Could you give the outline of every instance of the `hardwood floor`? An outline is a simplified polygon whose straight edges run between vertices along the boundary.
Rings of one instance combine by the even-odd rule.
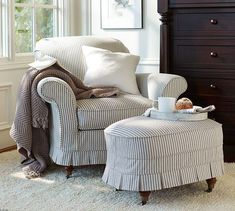
[[[17,149],[16,145],[12,146],[6,148],[0,149],[0,153],[1,153],[14,150]]]

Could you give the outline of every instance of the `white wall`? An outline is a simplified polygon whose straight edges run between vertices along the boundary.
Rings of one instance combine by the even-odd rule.
[[[72,20],[71,26],[72,30],[71,31],[71,35],[79,36],[80,35],[87,35],[88,33],[88,27],[87,25],[89,21],[87,20],[89,16],[89,11],[88,13],[89,7],[89,1],[91,0],[74,0],[73,3],[73,7],[71,8],[72,16],[73,17]]]
[[[14,64],[10,63],[7,65],[3,65],[1,61],[0,64],[0,149],[15,145],[15,142],[10,138],[9,133],[9,129],[10,129],[15,112],[16,99],[17,91],[21,78],[28,68],[27,63],[28,63],[32,60],[26,60],[28,61],[23,61],[17,64]]]
[[[131,53],[136,54],[141,56],[140,66],[139,64],[138,72],[159,72],[159,31],[160,33],[159,27],[160,25],[159,16],[157,12],[157,0],[143,0],[143,29],[135,29],[109,30],[105,30],[101,29],[101,11],[100,6],[101,0],[90,0],[90,11],[88,10],[90,14],[90,22],[88,19],[87,21],[89,25],[88,33],[92,35],[104,36],[108,36],[113,37],[119,39],[127,46]]]

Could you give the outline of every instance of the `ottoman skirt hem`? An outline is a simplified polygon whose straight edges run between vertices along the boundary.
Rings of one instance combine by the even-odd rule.
[[[105,183],[116,188],[116,189],[132,191],[151,191],[174,187],[183,185],[197,182],[215,177],[222,176],[224,173],[224,162],[220,160],[221,161],[216,161],[205,164],[201,164],[201,165],[183,168],[170,171],[166,172],[159,172],[151,174],[126,174],[119,171],[107,165],[104,173],[102,179]]]

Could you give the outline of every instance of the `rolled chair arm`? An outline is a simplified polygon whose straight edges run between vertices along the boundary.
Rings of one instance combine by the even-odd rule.
[[[56,130],[50,135],[56,134],[60,137],[56,137],[57,141],[55,144],[55,147],[66,150],[66,146],[68,146],[71,142],[71,146],[73,144],[73,140],[74,134],[76,134],[78,130],[78,121],[76,115],[76,99],[74,94],[72,90],[68,84],[64,81],[58,78],[54,77],[47,77],[39,81],[37,88],[37,91],[41,98],[47,102],[51,105],[52,119],[52,130]]]
[[[184,77],[176,75],[170,74],[165,74],[161,73],[157,74],[153,73],[155,74],[150,74],[148,77],[148,95],[149,99],[154,100],[161,96],[166,97],[173,97],[177,98],[183,93],[187,90],[187,82]]]
[[[178,98],[182,93],[186,91],[187,87],[187,81],[181,76],[171,74],[167,74],[159,73],[160,74],[154,73],[137,73],[136,76],[138,87],[142,95],[152,100],[154,100],[161,96]]]

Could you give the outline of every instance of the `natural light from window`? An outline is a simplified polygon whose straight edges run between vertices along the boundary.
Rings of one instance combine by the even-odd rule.
[[[42,38],[48,37],[52,37],[57,35],[57,1],[53,0],[15,0],[15,11],[14,9],[15,17],[15,45],[15,49],[16,53],[23,53],[32,52],[36,42]]]
[[[66,36],[69,32],[69,22],[70,0],[0,0],[0,57],[1,63],[11,61],[11,62],[18,61],[24,56],[24,58],[32,56],[36,42],[43,38],[53,37],[58,36]]]

